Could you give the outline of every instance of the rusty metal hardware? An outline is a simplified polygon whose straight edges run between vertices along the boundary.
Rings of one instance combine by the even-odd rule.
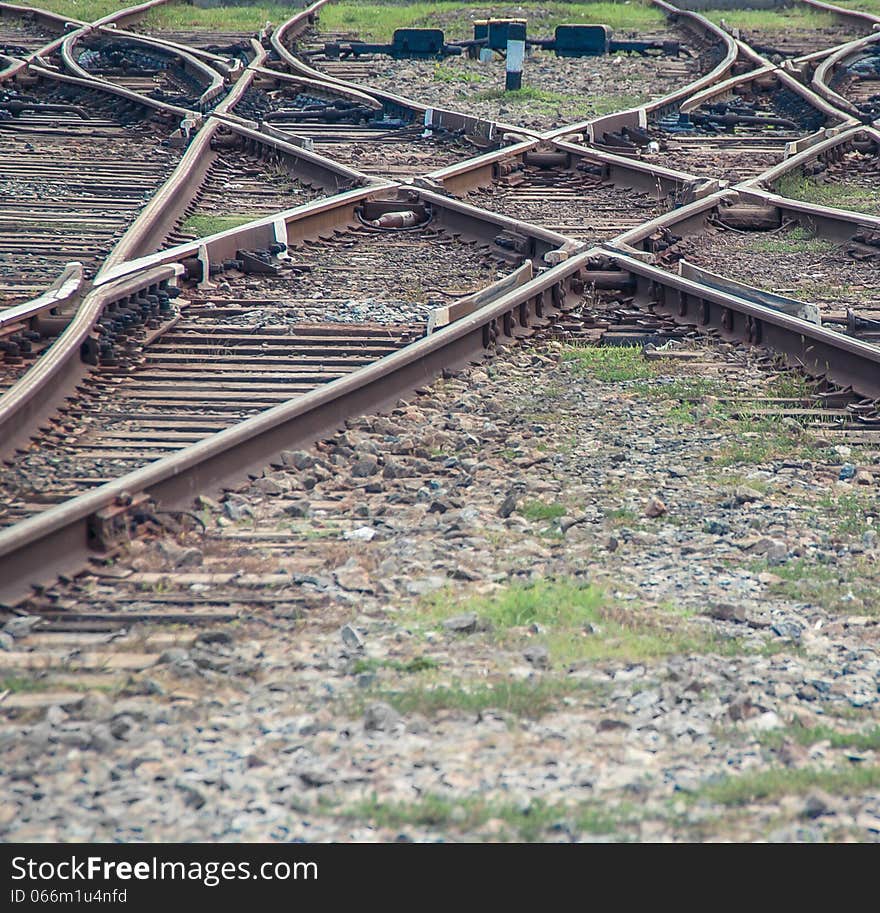
[[[109,551],[128,541],[132,531],[151,499],[148,495],[142,493],[133,496],[124,492],[118,495],[114,503],[92,514],[87,520],[87,537],[89,547],[99,551]]]

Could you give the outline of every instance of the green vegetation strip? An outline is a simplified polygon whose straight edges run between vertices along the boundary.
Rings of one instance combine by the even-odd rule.
[[[205,30],[214,29],[248,34],[258,31],[267,21],[277,26],[291,18],[299,10],[298,6],[279,4],[264,4],[241,6],[222,6],[207,8],[196,7],[185,3],[170,3],[151,10],[141,22],[144,28],[184,30]]]
[[[539,800],[518,804],[478,798],[451,799],[429,794],[414,802],[383,802],[375,798],[363,801],[335,813],[337,817],[369,823],[378,828],[400,830],[412,827],[427,828],[456,833],[473,833],[494,824],[493,837],[531,842],[539,840],[551,830],[580,834],[613,835],[622,822],[630,816],[626,807],[612,808],[593,802],[583,802],[572,807],[546,803]]]
[[[261,214],[241,214],[221,216],[217,215],[202,215],[196,214],[188,217],[181,225],[181,230],[201,238],[237,227],[259,218]]]
[[[471,596],[441,591],[423,599],[415,618],[416,624],[442,628],[443,620],[472,612],[495,639],[515,649],[536,644],[546,646],[552,664],[565,666],[571,662],[617,660],[638,661],[677,653],[724,652],[739,648],[738,642],[717,640],[711,631],[699,624],[684,610],[672,605],[648,608],[637,603],[614,598],[600,587],[574,579],[556,579],[527,584],[512,584],[494,594]],[[531,633],[528,629],[533,626],[539,633]]]
[[[742,9],[709,9],[699,13],[719,25],[723,19],[728,26],[747,30],[774,31],[782,33],[791,29],[816,29],[832,27],[835,23],[832,15],[799,4],[781,9],[762,10]]]
[[[513,16],[530,18],[529,29],[536,35],[551,35],[556,25],[567,23],[602,23],[616,29],[655,29],[666,21],[661,11],[642,0],[638,2],[550,3],[491,4],[484,6],[442,1],[433,3],[427,2],[400,4],[356,2],[333,3],[320,11],[320,29],[325,32],[355,32],[362,38],[389,42],[395,29],[403,27],[442,27],[448,39],[455,40],[473,36],[472,21],[475,16]]]
[[[870,214],[880,214],[880,200],[875,189],[844,181],[832,183],[825,183],[800,173],[783,175],[777,184],[776,190],[780,195],[818,205]]]
[[[815,789],[821,789],[834,795],[860,793],[880,787],[880,766],[854,766],[842,769],[836,768],[830,769],[808,768],[792,769],[774,768],[727,777],[701,787],[697,794],[698,798],[729,806],[738,806],[760,801],[775,800],[788,795],[803,795]]]
[[[118,11],[124,7],[134,5],[135,1],[123,4],[115,0],[14,0],[16,5],[33,7],[56,13],[86,22],[92,22]]]

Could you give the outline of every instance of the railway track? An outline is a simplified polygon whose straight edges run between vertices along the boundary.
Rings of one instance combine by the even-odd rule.
[[[64,20],[61,16],[56,20],[49,15],[41,16],[7,5],[1,5],[0,10],[0,55],[12,58],[24,58],[42,48],[64,32]]]
[[[95,91],[45,80],[35,85],[19,82],[0,85],[0,105],[8,114],[0,123],[0,152],[4,161],[3,183],[4,197],[0,227],[2,262],[0,269],[0,300],[5,306],[32,297],[60,272],[68,260],[82,260],[88,277],[93,275],[117,239],[172,171],[180,152],[166,145],[170,130],[147,111]]]
[[[42,421],[43,433],[17,452],[4,471],[2,559],[17,564],[0,597],[19,600],[30,582],[47,576],[32,546],[59,551],[55,568],[76,569],[90,556],[115,548],[139,524],[155,522],[159,512],[187,502],[197,490],[216,489],[338,425],[339,416],[375,408],[454,365],[501,348],[559,318],[562,329],[594,336],[680,338],[680,324],[716,329],[725,336],[775,347],[815,372],[856,388],[855,403],[875,393],[879,350],[863,340],[804,325],[736,293],[680,277],[669,268],[681,242],[642,247],[657,263],[631,258],[639,225],[681,216],[683,225],[720,184],[758,177],[806,138],[847,123],[847,113],[819,99],[772,65],[729,79],[733,45],[693,14],[681,14],[717,50],[702,62],[716,67],[691,85],[644,107],[551,131],[545,137],[373,88],[369,92],[345,83],[361,73],[342,68],[322,79],[289,52],[315,17],[310,7],[272,35],[282,72],[252,62],[235,96],[206,127],[195,119],[194,132],[213,130],[199,179],[189,183],[163,235],[154,225],[151,243],[131,244],[139,261],[116,257],[85,300],[94,302],[92,323],[79,330],[94,363]],[[87,82],[95,74],[171,110],[208,111],[228,90],[229,71],[201,81],[191,68],[164,65],[179,53],[141,39],[143,56],[126,65],[127,40],[91,30],[66,43],[62,62]],[[211,55],[230,50],[225,38],[210,46],[202,35],[195,45],[204,75]],[[227,215],[249,219],[248,224],[208,233],[193,227]],[[63,626],[62,610],[39,599],[30,605]],[[127,597],[107,584],[104,608]],[[783,411],[818,408],[817,402],[783,404]],[[413,181],[412,185],[383,190],[379,181]],[[159,271],[151,283],[137,279],[146,269]]]

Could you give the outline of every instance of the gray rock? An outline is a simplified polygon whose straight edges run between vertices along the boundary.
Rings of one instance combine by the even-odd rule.
[[[198,642],[202,644],[209,644],[228,645],[234,643],[234,638],[230,632],[222,629],[201,632],[198,637]]]
[[[10,651],[14,649],[14,637],[4,631],[0,631],[0,650]]]
[[[475,632],[477,628],[478,618],[476,613],[470,612],[447,619],[443,621],[442,625],[445,630],[457,634],[469,634]]]
[[[47,722],[54,726],[58,726],[68,718],[67,713],[59,706],[55,705],[48,708],[46,715]]]
[[[499,507],[497,513],[499,517],[506,519],[511,516],[516,508],[518,500],[518,496],[517,492],[511,491],[506,496],[502,503]]]
[[[202,808],[206,803],[207,799],[204,793],[194,785],[183,781],[177,781],[176,788],[184,795],[184,801],[187,806],[197,810]]]
[[[712,518],[707,518],[704,522],[704,530],[711,535],[726,535],[730,530],[730,525],[722,520]]]
[[[109,725],[109,729],[112,736],[119,740],[123,740],[134,727],[134,720],[129,716],[124,714],[113,718]]]
[[[277,495],[283,493],[286,489],[277,481],[270,477],[264,477],[255,481],[254,486],[258,491],[268,495]]]
[[[158,662],[160,664],[167,664],[172,665],[188,661],[191,658],[189,652],[185,649],[176,647],[172,647],[164,651],[160,655]]]
[[[308,518],[311,514],[310,505],[308,501],[304,499],[300,499],[287,504],[282,508],[285,515],[296,518]]]
[[[203,562],[203,554],[200,548],[192,547],[183,547],[169,539],[159,540],[158,549],[174,569],[202,566]]]
[[[359,651],[364,649],[365,643],[359,632],[351,624],[346,624],[341,628],[340,633],[341,638],[346,647],[350,649]]]
[[[829,807],[825,797],[819,794],[815,793],[808,796],[805,801],[803,809],[803,815],[808,818],[815,819],[827,814],[832,811]]]
[[[734,493],[734,497],[737,504],[742,504],[749,503],[761,500],[763,496],[760,492],[755,489],[745,485],[741,485],[736,488]]]
[[[792,621],[782,621],[776,623],[771,626],[771,630],[779,637],[788,638],[796,641],[800,640],[804,628],[799,623]]]
[[[379,462],[372,456],[363,456],[354,463],[351,468],[351,475],[356,478],[367,478],[376,475],[379,471]]]
[[[295,451],[284,451],[279,455],[284,466],[296,468],[298,470],[303,470],[311,468],[315,463],[314,457],[306,451],[300,450]]]
[[[387,703],[378,702],[369,706],[366,710],[364,717],[364,729],[367,731],[379,731],[388,732],[393,730],[397,725],[400,720],[400,715]]]
[[[333,571],[334,578],[338,586],[346,591],[357,592],[372,592],[373,588],[369,577],[365,569],[354,559],[350,560]]]
[[[531,645],[523,651],[523,656],[525,660],[533,665],[537,668],[546,669],[550,667],[549,652],[545,646],[541,645]]]
[[[3,628],[3,632],[14,638],[22,638],[28,635],[42,620],[40,616],[34,615],[24,615],[13,618],[6,622]]]
[[[212,512],[219,512],[221,508],[220,504],[215,500],[205,495],[198,495],[195,499],[195,504],[198,509],[206,509]]]

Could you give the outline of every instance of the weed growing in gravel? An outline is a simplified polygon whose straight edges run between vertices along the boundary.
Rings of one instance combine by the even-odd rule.
[[[397,660],[373,658],[360,658],[353,663],[352,674],[358,674],[375,671],[381,669],[388,669],[405,674],[415,674],[423,672],[438,670],[439,664],[432,657],[419,656],[405,662]]]
[[[565,506],[557,502],[547,503],[536,500],[531,500],[522,504],[516,511],[526,519],[532,521],[545,521],[557,519],[565,515],[567,511]]]
[[[449,83],[459,82],[466,83],[478,83],[485,82],[488,78],[486,74],[464,70],[456,70],[442,64],[438,63],[434,66],[433,77],[434,81]]]
[[[237,214],[235,215],[191,215],[181,224],[181,230],[194,235],[199,238],[235,228],[261,217],[259,214]]]
[[[673,606],[647,608],[638,604],[615,599],[599,587],[574,580],[543,580],[532,584],[513,584],[496,593],[485,596],[457,596],[449,591],[441,591],[425,598],[419,620],[439,624],[444,619],[468,612],[475,613],[501,643],[513,649],[520,649],[527,644],[545,645],[553,664],[564,666],[573,662],[614,660],[637,661],[678,653],[726,652],[740,648],[736,642],[721,642],[707,629],[691,621],[686,612]],[[526,629],[536,625],[540,633],[532,635]]]
[[[0,693],[6,692],[17,693],[24,693],[45,691],[48,687],[48,683],[45,680],[31,677],[15,676],[8,676],[0,679]]]
[[[791,198],[825,206],[873,214],[880,213],[880,202],[872,189],[858,184],[844,181],[831,183],[825,183],[800,172],[796,174],[786,174],[778,181],[776,189],[779,194]]]
[[[771,749],[780,749],[785,741],[793,741],[807,747],[823,741],[828,741],[832,748],[853,749],[860,751],[876,750],[880,749],[880,725],[876,725],[866,731],[858,732],[841,732],[827,725],[809,726],[787,726],[761,733],[758,737],[760,743]]]
[[[723,447],[715,456],[715,462],[719,467],[743,464],[761,464],[777,458],[798,459],[817,459],[822,457],[824,451],[820,448],[804,441],[800,430],[789,426],[781,425],[777,419],[770,417],[750,417],[744,410],[729,429],[733,433],[731,442]]]
[[[835,795],[844,793],[855,794],[880,787],[880,766],[862,766],[842,769],[824,769],[810,768],[792,769],[772,768],[767,770],[728,776],[713,783],[705,785],[694,796],[728,806],[735,806],[763,800],[775,800],[787,795],[801,795],[818,788]]]
[[[766,562],[756,562],[749,566],[753,572],[769,571],[779,578],[779,582],[769,584],[770,593],[795,602],[816,605],[831,613],[849,615],[861,614],[870,615],[880,615],[880,582],[877,578],[877,570],[870,561],[859,560],[846,563],[822,564],[799,557],[780,565],[769,566]]]
[[[339,817],[359,821],[367,821],[377,828],[394,829],[421,827],[462,834],[478,832],[492,822],[492,838],[533,842],[543,839],[549,830],[564,830],[570,833],[613,836],[621,824],[628,816],[628,810],[622,807],[613,809],[595,802],[584,802],[572,807],[535,800],[528,803],[503,802],[475,797],[455,800],[429,793],[414,802],[383,802],[374,797],[336,812]]]
[[[386,702],[402,714],[418,714],[431,717],[444,710],[455,710],[476,714],[494,710],[516,717],[537,719],[557,708],[562,699],[578,690],[586,690],[587,686],[576,681],[546,677],[538,681],[505,680],[490,683],[453,681],[449,684],[421,685],[401,690],[377,689],[364,693],[361,703],[377,700]],[[355,708],[359,713],[363,709],[360,705]]]
[[[765,237],[757,233],[748,240],[747,249],[756,253],[809,253],[820,254],[829,252],[835,247],[832,242],[817,237],[807,229],[800,227],[795,227],[784,233],[772,233]]]
[[[655,378],[660,372],[657,363],[645,360],[642,347],[636,346],[619,347],[607,346],[594,346],[578,347],[572,346],[563,348],[562,355],[563,363],[568,364],[574,373],[592,377],[603,382],[619,382],[643,380]]]
[[[481,91],[474,95],[474,100],[502,100],[507,104],[527,107],[533,113],[546,113],[554,115],[560,110],[570,122],[638,106],[649,100],[649,96],[633,94],[595,95],[586,96],[541,89],[533,86],[526,86],[518,90],[508,91],[501,87]]]
[[[876,496],[856,490],[851,492],[830,492],[822,497],[818,503],[819,509],[827,514],[832,523],[832,531],[839,536],[861,536],[868,530],[877,528],[877,522],[880,515]]]

